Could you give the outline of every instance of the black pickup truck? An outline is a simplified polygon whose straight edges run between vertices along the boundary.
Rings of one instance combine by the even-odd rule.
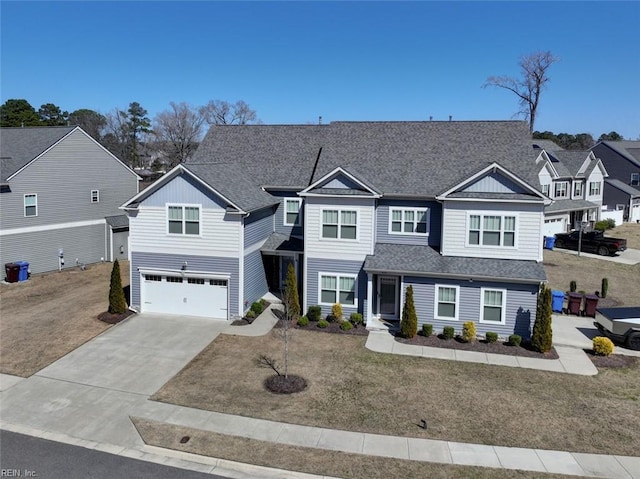
[[[601,231],[591,231],[589,232],[582,232],[582,237],[580,251],[594,253],[605,256],[609,256],[627,249],[627,239],[606,237]],[[574,231],[570,233],[555,234],[555,247],[576,250],[578,250],[580,231]]]
[[[635,350],[640,350],[640,307],[614,307],[610,308],[596,308],[596,316],[594,324],[602,334],[616,341],[626,344],[628,348]]]

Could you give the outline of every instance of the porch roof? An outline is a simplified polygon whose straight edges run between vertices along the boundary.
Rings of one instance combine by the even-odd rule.
[[[275,232],[270,235],[261,248],[261,252],[275,254],[273,253],[296,252],[304,252],[304,245],[303,240]]]
[[[370,273],[380,273],[413,274],[422,276],[449,277],[468,279],[509,281],[519,283],[538,283],[547,280],[542,264],[534,261],[443,256],[431,246],[391,244],[375,244],[374,254],[366,257],[364,265],[364,270]]]
[[[584,210],[587,209],[600,208],[600,206],[595,203],[586,200],[578,199],[567,199],[565,200],[556,200],[550,205],[545,207],[544,210],[545,214],[547,213],[564,212]]]

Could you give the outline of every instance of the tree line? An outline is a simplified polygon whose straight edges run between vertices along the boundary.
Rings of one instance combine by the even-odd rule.
[[[552,141],[565,150],[587,150],[593,147],[597,142],[604,141],[619,141],[625,139],[621,135],[614,131],[607,133],[602,133],[596,142],[591,134],[587,133],[572,134],[564,133],[555,134],[549,131],[540,132],[536,131],[532,135],[533,139],[544,139]]]
[[[210,125],[242,125],[260,122],[255,111],[245,102],[241,100],[232,103],[221,100],[211,100],[205,105],[197,107],[184,102],[178,103],[171,102],[169,108],[157,114],[153,119],[149,118],[147,110],[137,102],[131,102],[126,109],[117,108],[105,114],[89,109],[79,109],[69,113],[53,103],[43,104],[37,111],[26,99],[10,99],[0,106],[0,127],[60,126],[79,126],[97,141],[123,161],[133,168],[150,167],[156,170],[169,169],[187,160],[192,156]]]

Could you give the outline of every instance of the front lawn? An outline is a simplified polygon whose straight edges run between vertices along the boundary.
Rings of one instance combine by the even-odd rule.
[[[288,396],[270,394],[263,387],[263,382],[273,372],[255,364],[260,353],[280,359],[283,344],[272,334],[257,338],[221,335],[155,395],[153,399],[196,408],[299,424],[347,430],[485,444],[637,456],[638,444],[640,387],[640,363],[628,368],[602,370],[595,378],[532,370],[375,353],[365,349],[366,337],[326,334],[296,329],[291,346],[290,373],[305,377],[310,385],[301,393]],[[428,430],[417,427],[421,419],[427,419]]]

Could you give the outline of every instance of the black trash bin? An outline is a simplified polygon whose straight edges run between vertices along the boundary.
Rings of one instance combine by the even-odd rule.
[[[586,316],[594,317],[595,319],[596,314],[596,310],[599,298],[598,296],[594,295],[585,295],[585,305],[584,312]]]
[[[582,298],[582,294],[573,292],[568,293],[568,306],[569,314],[579,315],[580,313]]]
[[[9,283],[13,283],[18,282],[19,278],[20,266],[14,263],[6,263],[5,265],[6,281]]]

